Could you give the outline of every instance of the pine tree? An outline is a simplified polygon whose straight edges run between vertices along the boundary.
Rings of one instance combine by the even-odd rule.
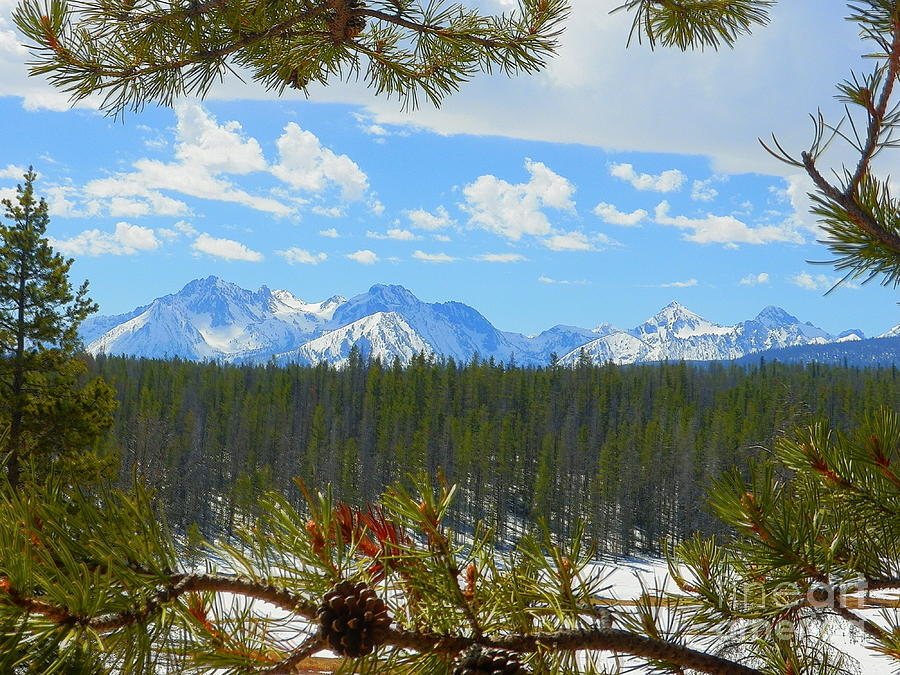
[[[396,97],[414,108],[422,95],[435,105],[479,72],[528,73],[541,69],[555,49],[561,22],[568,12],[567,0],[521,0],[517,12],[492,16],[460,4],[404,0],[303,0],[299,2],[257,2],[253,0],[113,0],[65,1],[23,0],[13,15],[16,24],[31,42],[32,74],[44,75],[77,100],[99,93],[104,109],[115,114],[127,108],[139,109],[149,102],[171,104],[178,95],[202,96],[229,71],[240,70],[271,90],[298,89],[306,92],[309,84],[361,78],[378,93]]]
[[[34,196],[35,173],[30,168],[17,190],[16,200],[2,200],[7,222],[0,224],[0,407],[0,421],[7,432],[0,437],[0,448],[11,487],[18,487],[25,469],[33,479],[46,469],[48,461],[66,461],[83,479],[100,467],[85,451],[94,447],[111,424],[111,412],[114,406],[113,391],[98,378],[84,386],[79,380],[85,371],[85,364],[78,354],[80,347],[78,328],[82,320],[97,307],[87,296],[87,282],[75,291],[67,278],[73,261],[54,252],[45,235],[49,219],[47,202]]]

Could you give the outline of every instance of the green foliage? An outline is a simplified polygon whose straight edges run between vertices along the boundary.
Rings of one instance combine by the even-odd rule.
[[[331,484],[338,498],[356,505],[377,500],[383,490],[408,472],[444,473],[461,491],[448,516],[455,527],[464,528],[481,519],[496,528],[499,538],[513,542],[532,526],[532,515],[543,516],[554,535],[569,536],[581,519],[602,551],[615,553],[658,552],[660,537],[686,538],[698,530],[709,534],[723,529],[715,518],[697,505],[714,476],[734,465],[743,466],[778,429],[788,429],[812,415],[828,415],[838,428],[850,428],[865,411],[900,401],[900,379],[895,369],[865,370],[820,365],[788,366],[773,362],[751,368],[670,364],[648,366],[527,369],[473,361],[465,365],[416,357],[408,368],[385,368],[378,360],[337,370],[328,366],[271,368],[103,357],[90,360],[90,369],[115,387],[119,404],[113,431],[121,446],[121,479],[130,485],[132,466],[154,488],[170,521],[185,529],[195,521],[205,533],[226,532],[255,513],[255,499],[268,488],[290,492],[294,475],[316,488]]]
[[[863,284],[878,278],[883,285],[900,286],[900,206],[890,193],[890,177],[877,178],[872,163],[883,150],[897,148],[900,110],[894,86],[900,76],[900,6],[892,0],[857,0],[848,3],[848,19],[859,26],[860,38],[873,49],[865,55],[876,63],[869,74],[853,74],[838,85],[837,99],[844,104],[844,116],[837,122],[829,122],[821,112],[811,116],[815,133],[808,148],[798,154],[786,150],[775,136],[762,146],[778,160],[805,172],[814,184],[812,213],[819,218],[824,234],[822,241],[835,257],[828,262],[845,275],[835,287],[848,280],[860,280]],[[659,44],[684,50],[733,45],[738,38],[769,22],[768,12],[776,0],[629,0],[612,11],[632,11],[633,21],[629,39],[647,40],[651,48]],[[824,155],[833,142],[844,145],[856,159],[854,164],[823,169]]]
[[[71,2],[64,0],[23,0],[14,13],[15,23],[30,41],[33,56],[32,75],[48,75],[51,82],[79,100],[98,93],[104,109],[115,114],[127,108],[140,109],[149,101],[170,104],[181,95],[204,96],[212,85],[230,71],[248,74],[267,88],[280,92],[288,86],[306,91],[309,84],[361,78],[378,93],[396,97],[413,108],[422,94],[435,105],[479,72],[530,73],[540,69],[555,48],[560,23],[569,10],[565,0],[521,0],[516,12],[494,16],[457,4],[403,0],[304,0],[298,3],[212,0],[206,2],[130,0]]]
[[[825,236],[822,241],[835,256],[830,262],[846,276],[841,280],[860,279],[863,284],[878,278],[883,285],[900,286],[900,232],[898,228],[898,202],[890,195],[890,177],[880,178],[874,174],[873,161],[885,150],[897,147],[897,131],[900,126],[900,112],[895,93],[895,84],[900,74],[900,6],[887,0],[860,0],[849,4],[850,14],[848,18],[859,25],[861,38],[875,48],[867,56],[876,62],[870,74],[853,74],[838,85],[837,99],[844,104],[845,115],[836,123],[827,121],[821,112],[812,117],[815,132],[809,148],[798,155],[786,151],[776,138],[763,146],[780,161],[805,171],[815,186],[812,212],[819,217]],[[843,165],[824,172],[820,166],[826,151],[836,140],[858,157],[855,165]]]
[[[665,47],[675,47],[682,50],[710,47],[717,50],[721,45],[732,46],[740,36],[750,33],[754,25],[766,25],[769,20],[768,11],[777,0],[629,0],[612,11],[634,11],[634,17],[629,39],[636,38],[639,43],[645,37],[652,48],[658,43]]]
[[[687,612],[694,630],[710,634],[726,634],[733,639],[733,647],[773,673],[852,673],[852,661],[821,637],[822,616],[841,617],[872,640],[869,647],[898,659],[900,653],[895,649],[896,612],[885,610],[876,620],[855,611],[859,608],[878,608],[869,599],[869,592],[900,588],[897,570],[900,563],[900,477],[900,421],[895,411],[883,410],[868,416],[852,433],[840,433],[821,421],[777,441],[772,459],[756,465],[748,479],[732,472],[715,483],[709,499],[718,516],[733,527],[734,534],[720,543],[695,537],[676,546],[669,570],[682,590],[697,603]]]
[[[0,632],[0,658],[7,658],[4,672],[26,673],[30,662],[40,661],[46,672],[66,672],[65,665],[81,661],[94,672],[141,673],[151,672],[260,674],[289,673],[326,646],[316,618],[326,595],[340,581],[364,584],[386,603],[393,621],[372,655],[337,661],[340,673],[427,673],[451,675],[456,657],[472,646],[513,651],[533,673],[571,675],[605,672],[591,651],[608,650],[661,662],[673,658],[701,672],[757,675],[728,661],[614,624],[611,611],[594,605],[604,588],[605,573],[594,565],[595,551],[583,545],[582,531],[558,541],[545,528],[513,549],[499,550],[492,531],[480,527],[460,537],[445,523],[456,489],[418,477],[410,490],[398,486],[387,491],[378,504],[358,509],[336,501],[329,491],[308,493],[302,510],[278,492],[263,496],[259,520],[237,531],[232,543],[204,544],[209,571],[200,573],[178,568],[180,554],[169,530],[153,511],[149,494],[139,486],[126,493],[99,490],[90,497],[53,479],[27,496],[0,488],[0,625],[16,628]]]
[[[4,457],[11,484],[18,485],[23,463],[32,478],[41,476],[50,461],[73,461],[84,479],[102,468],[103,461],[89,462],[84,452],[97,444],[111,424],[111,413],[115,405],[112,390],[99,379],[84,383],[85,364],[78,356],[79,347],[78,326],[97,306],[88,298],[86,283],[75,291],[67,278],[72,262],[54,252],[44,235],[49,221],[47,202],[34,196],[35,173],[29,170],[15,200],[3,199],[7,223],[0,223],[0,396],[0,424],[7,431],[0,439],[0,457]]]

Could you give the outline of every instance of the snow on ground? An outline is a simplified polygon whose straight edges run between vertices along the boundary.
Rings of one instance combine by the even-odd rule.
[[[668,580],[666,562],[658,559],[624,558],[599,560],[584,571],[585,578],[597,575],[604,580],[605,591],[601,595],[623,601],[638,599],[645,590],[662,589],[675,592],[677,588]],[[860,675],[889,675],[900,672],[896,662],[876,654],[866,647],[867,641],[861,630],[852,627],[837,617],[824,618],[819,627],[821,638],[858,661]],[[253,602],[253,611],[279,620],[280,647],[290,649],[298,647],[312,629],[309,622],[266,603]],[[582,655],[596,667],[605,668],[615,674],[617,666],[623,672],[648,675],[650,670],[636,667],[640,662],[635,659],[608,653],[596,652]],[[222,594],[217,600],[218,613],[225,614],[231,609],[246,607],[247,599],[229,594]],[[860,610],[865,617],[884,625],[880,609]],[[323,650],[316,657],[336,658],[335,654]],[[615,606],[615,612],[630,611],[624,606]],[[316,661],[316,668],[308,672],[319,672],[322,661]]]
[[[668,591],[677,591],[670,580],[667,585],[667,568],[664,560],[625,558],[624,559],[599,561],[593,572],[607,574],[606,584],[610,587],[608,595],[623,600],[638,598],[642,592],[641,581],[647,589],[664,588]],[[900,666],[892,659],[879,655],[867,648],[868,640],[860,629],[851,626],[844,620],[832,616],[823,619],[819,627],[821,636],[825,641],[858,661],[860,675],[891,675],[900,672]],[[881,608],[856,611],[866,618],[884,626]],[[634,665],[634,661],[622,659],[622,665]],[[900,618],[896,610],[891,610],[895,621]],[[632,672],[642,674],[648,671],[641,669]],[[614,658],[608,658],[609,663],[615,662]]]

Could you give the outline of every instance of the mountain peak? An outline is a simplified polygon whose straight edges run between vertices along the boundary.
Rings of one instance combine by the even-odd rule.
[[[217,285],[222,280],[214,275],[210,275],[204,278],[198,278],[190,281],[182,288],[182,292],[192,290],[211,287]]]
[[[794,316],[790,314],[782,308],[770,305],[761,310],[755,319],[757,321],[769,328],[780,326],[793,325],[800,324],[800,321]]]
[[[227,292],[232,294],[239,293],[249,293],[235,284],[224,280],[214,275],[211,275],[204,278],[199,278],[189,282],[175,295],[182,296],[188,296],[210,292]]]
[[[375,284],[369,290],[369,295],[384,302],[395,304],[415,304],[421,301],[410,291],[401,285]]]
[[[264,286],[253,292],[212,275],[189,282],[180,290],[120,316],[94,318],[83,332],[88,351],[156,357],[174,355],[194,359],[218,359],[243,363],[263,362],[275,354],[299,354],[299,348],[310,344],[308,359],[339,362],[354,343],[366,352],[399,355],[402,361],[420,350],[468,361],[472,354],[531,365],[544,365],[552,353],[566,357],[584,347],[595,360],[628,363],[673,359],[696,360],[725,360],[772,348],[862,339],[862,333],[847,332],[836,338],[810,324],[804,324],[777,306],[766,307],[753,319],[729,327],[706,320],[674,300],[635,329],[621,330],[605,323],[591,329],[560,325],[532,337],[498,331],[481,313],[458,301],[426,302],[398,284],[377,284],[348,300],[338,295],[319,302],[305,302],[288,291]],[[900,325],[887,334],[900,334]]]
[[[661,309],[652,317],[648,321],[671,323],[678,320],[701,321],[707,321],[677,301],[673,301]]]
[[[709,321],[677,302],[672,301],[638,327],[628,332],[632,335],[641,339],[648,339],[654,342],[668,340],[674,337],[680,339],[698,335],[715,334],[723,334],[731,329]]]

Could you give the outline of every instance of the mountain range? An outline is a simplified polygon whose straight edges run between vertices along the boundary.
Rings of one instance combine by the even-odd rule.
[[[568,366],[586,359],[594,363],[622,364],[674,360],[710,361],[739,359],[771,350],[812,349],[825,344],[835,348],[855,342],[854,354],[871,342],[857,329],[833,335],[774,306],[766,307],[757,316],[732,326],[713,323],[674,301],[633,329],[622,329],[604,322],[592,329],[559,324],[533,337],[498,330],[477,310],[460,302],[426,303],[402,286],[379,284],[349,299],[336,295],[320,302],[306,302],[283,290],[272,290],[265,286],[254,292],[212,276],[192,281],[177,293],[164,296],[122,315],[89,317],[82,325],[82,338],[89,353],[242,363],[313,364],[325,361],[339,366],[345,363],[354,344],[364,355],[407,363],[415,354],[424,352],[468,362],[473,355],[521,365],[546,365],[553,360]],[[900,324],[880,337],[900,336]]]

